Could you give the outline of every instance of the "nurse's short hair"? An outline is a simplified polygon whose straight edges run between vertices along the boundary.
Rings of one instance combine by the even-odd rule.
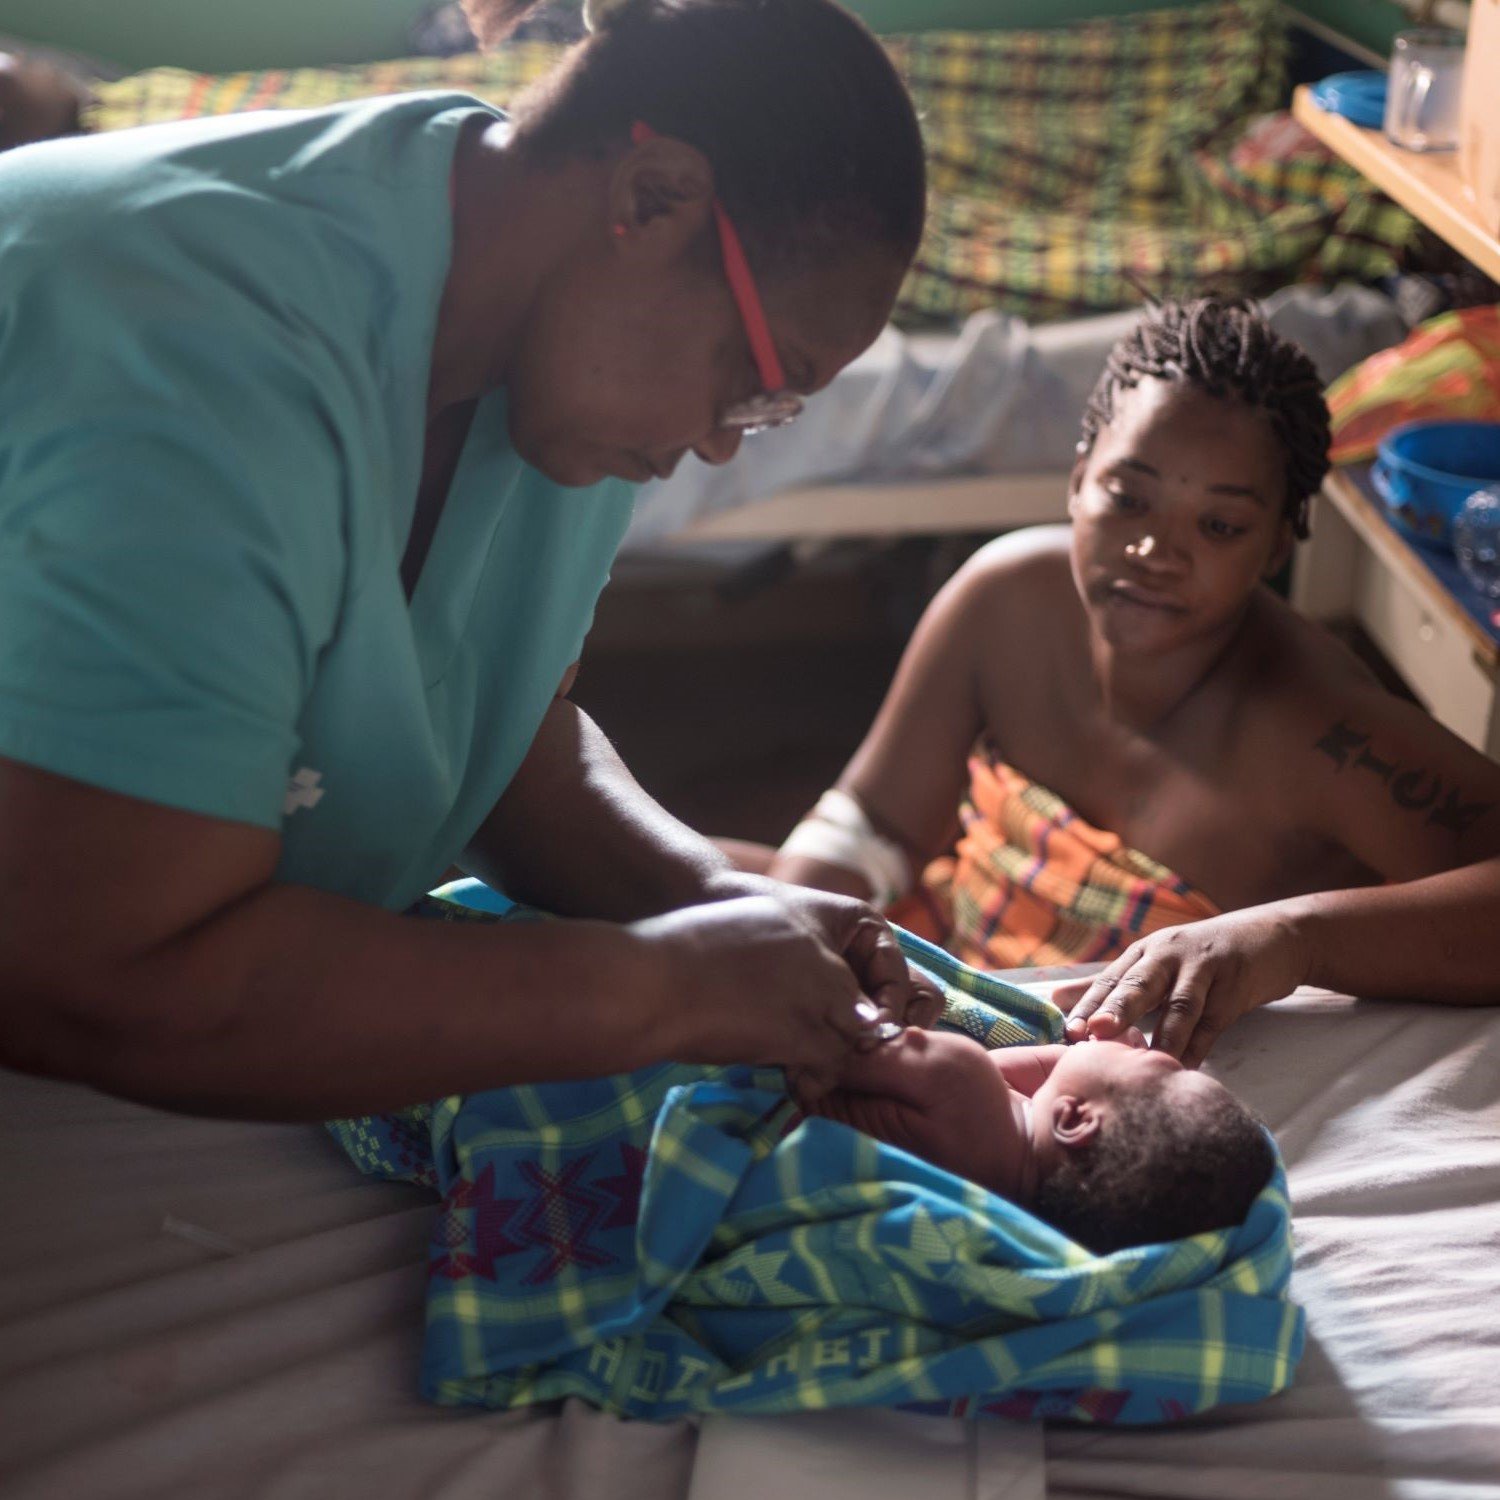
[[[865,24],[831,0],[616,0],[553,73],[515,103],[516,139],[538,159],[575,157],[626,140],[635,121],[700,149],[713,169],[716,191],[738,230],[755,270],[762,273],[817,264],[855,244],[885,250],[907,264],[917,251],[925,215],[925,166],[920,130],[913,104],[889,57]],[[499,40],[535,6],[523,0],[463,0],[472,26],[485,45]]]
[[[1148,308],[1141,321],[1114,346],[1085,411],[1080,453],[1090,453],[1101,430],[1113,419],[1117,394],[1147,378],[1182,381],[1216,398],[1244,403],[1265,413],[1284,451],[1284,512],[1299,539],[1308,536],[1308,506],[1329,468],[1330,422],[1320,378],[1309,356],[1295,343],[1279,335],[1256,306],[1248,301],[1210,296],[1186,301],[1167,301]]]

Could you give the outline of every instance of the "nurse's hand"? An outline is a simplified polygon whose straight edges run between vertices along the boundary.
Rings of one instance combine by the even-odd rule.
[[[775,900],[795,921],[844,958],[862,992],[881,1009],[882,1018],[903,1026],[931,1027],[938,1020],[945,1003],[941,992],[931,980],[909,967],[892,927],[874,907],[856,898],[736,871],[720,882],[729,894],[763,894]]]
[[[854,973],[862,991],[880,1008],[884,1017],[900,1025],[929,1028],[938,1021],[945,999],[932,980],[910,968],[890,925],[878,911],[863,901],[818,890],[776,882],[781,887],[774,896],[792,915],[842,955]]]
[[[664,1054],[678,1061],[717,1064],[740,1063],[782,1065],[798,1074],[805,1097],[816,1097],[833,1086],[851,1052],[877,1043],[881,1012],[864,993],[841,949],[823,939],[769,895],[754,895],[689,907],[631,925],[653,956],[652,970],[661,993],[651,1012],[663,1025]],[[842,934],[847,944],[856,940],[852,931]]]

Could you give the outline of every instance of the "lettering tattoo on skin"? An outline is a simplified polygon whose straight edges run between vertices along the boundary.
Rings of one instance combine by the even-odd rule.
[[[1313,746],[1334,761],[1339,772],[1349,769],[1368,772],[1384,783],[1397,806],[1410,812],[1427,812],[1426,825],[1461,836],[1469,831],[1495,804],[1465,801],[1458,787],[1448,785],[1436,774],[1420,767],[1403,767],[1395,760],[1377,757],[1370,748],[1371,736],[1341,721],[1334,724]]]

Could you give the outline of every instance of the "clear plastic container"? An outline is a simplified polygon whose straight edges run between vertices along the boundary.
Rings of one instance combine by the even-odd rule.
[[[1453,523],[1454,549],[1463,573],[1476,589],[1491,600],[1500,600],[1500,485],[1480,489],[1469,497]]]

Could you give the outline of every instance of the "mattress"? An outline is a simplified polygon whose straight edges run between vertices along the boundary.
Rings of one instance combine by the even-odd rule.
[[[1222,1040],[1210,1065],[1277,1131],[1289,1166],[1298,1237],[1294,1293],[1308,1310],[1310,1348],[1291,1393],[1265,1404],[1149,1431],[975,1426],[880,1411],[653,1426],[604,1418],[578,1405],[510,1414],[456,1413],[424,1406],[414,1393],[430,1201],[415,1189],[361,1180],[319,1127],[195,1121],[18,1075],[0,1074],[0,1488],[9,1500],[193,1496],[197,1500],[286,1500],[610,1496],[612,1500],[761,1500],[779,1494],[910,1500],[920,1473],[924,1500],[1070,1500],[1131,1496],[1221,1500],[1500,1500],[1500,1011],[1370,1003],[1304,991],[1248,1017]]]

